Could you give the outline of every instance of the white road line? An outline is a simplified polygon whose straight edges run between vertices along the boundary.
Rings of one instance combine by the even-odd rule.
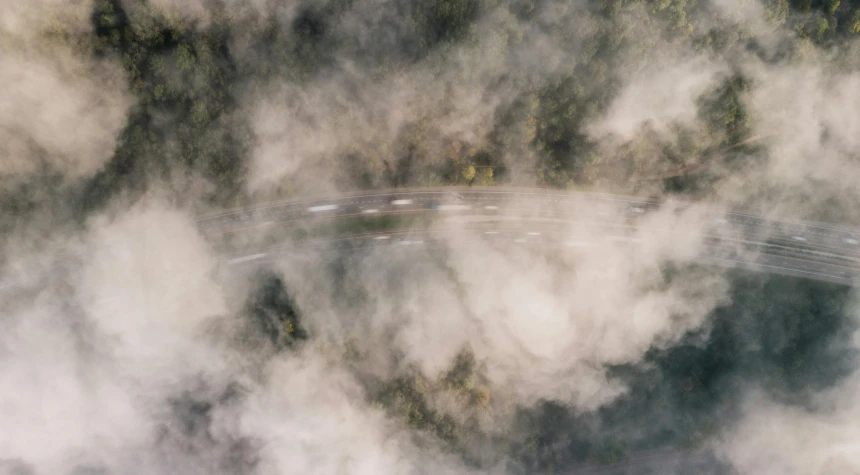
[[[468,205],[440,205],[436,208],[441,211],[452,211],[467,210],[472,208]]]
[[[752,261],[742,261],[712,257],[708,257],[703,260],[710,261],[720,261],[730,263],[752,266],[758,266],[784,270],[814,275],[819,275],[827,277],[838,278],[844,279],[844,277],[837,275],[820,273],[802,270],[797,268],[776,266]]]
[[[334,210],[338,209],[338,205],[318,205],[320,206],[315,206],[307,208],[308,213],[309,212],[318,212]]]
[[[227,264],[233,264],[250,261],[260,259],[267,256],[265,252],[256,254],[234,258],[229,260]]]

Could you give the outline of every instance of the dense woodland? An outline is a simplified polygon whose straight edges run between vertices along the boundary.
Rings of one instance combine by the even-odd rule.
[[[705,194],[723,178],[724,170],[746,166],[767,152],[762,142],[727,149],[751,137],[755,120],[744,103],[752,83],[739,68],[696,101],[700,128],[678,125],[669,139],[644,128],[631,140],[612,144],[615,157],[604,156],[606,144],[590,136],[586,127],[604,114],[621,89],[631,58],[658,61],[669,47],[731,58],[741,51],[775,64],[803,62],[808,51],[827,52],[836,69],[858,67],[851,50],[860,38],[860,5],[846,0],[763,0],[768,29],[782,33],[778,55],[758,44],[754,33],[727,20],[705,0],[581,0],[583,15],[590,27],[575,30],[539,23],[558,0],[391,0],[384,3],[386,20],[364,32],[377,40],[360,42],[346,25],[361,1],[339,0],[301,3],[288,23],[231,2],[205,1],[211,16],[206,22],[165,12],[142,1],[96,0],[91,16],[92,30],[82,42],[95,56],[120,61],[135,101],[111,159],[94,176],[69,183],[49,168],[32,181],[12,181],[4,188],[3,213],[26,215],[48,208],[79,221],[106,208],[113,199],[139,196],[154,183],[187,183],[176,176],[203,180],[210,185],[191,195],[178,184],[173,189],[177,201],[202,201],[204,210],[238,205],[271,196],[247,191],[249,163],[256,139],[241,100],[274,82],[302,88],[338,73],[346,61],[379,81],[415,68],[444,69],[449,54],[470,54],[477,62],[490,40],[502,50],[508,72],[479,93],[502,96],[489,127],[468,140],[446,135],[433,116],[402,124],[394,144],[382,150],[362,146],[332,159],[338,169],[332,174],[340,190],[449,184],[470,185],[526,184],[563,189],[598,188],[632,193]],[[343,359],[360,376],[370,400],[420,437],[428,436],[476,467],[490,466],[505,454],[514,473],[559,473],[588,464],[613,464],[640,453],[670,447],[694,452],[732,413],[746,381],[765,381],[774,398],[803,406],[810,391],[828,387],[848,373],[854,356],[831,351],[853,326],[844,316],[851,289],[781,277],[753,276],[739,272],[732,279],[732,303],[716,312],[708,337],[692,335],[680,345],[648,353],[646,364],[611,370],[632,387],[628,395],[592,414],[581,414],[551,401],[516,410],[516,429],[504,435],[486,431],[482,419],[491,418],[493,395],[485,384],[482,365],[466,347],[442,374],[427,375],[412,367],[390,381],[362,373],[364,346],[359,342],[342,347]],[[272,352],[295,352],[313,336],[280,277],[262,274],[245,307],[249,328]],[[179,418],[188,424],[165,429],[165,445],[178,438],[205,441],[212,407],[242,396],[233,386],[214,396],[184,395],[172,403]],[[550,73],[533,72],[519,43],[531,28],[541,28],[563,53],[562,64]],[[236,474],[253,466],[254,441],[238,441],[225,458]],[[706,167],[694,174],[670,174],[696,156],[704,164],[720,163],[719,172]],[[500,31],[488,31],[482,20],[492,14],[505,15]],[[447,413],[430,402],[443,396],[457,401],[457,410]],[[349,283],[336,281],[346,307],[352,297]],[[518,164],[510,159],[512,149],[533,158]],[[273,193],[289,196],[292,191],[287,184]],[[631,17],[642,31],[631,32]],[[46,183],[55,193],[41,193]],[[234,53],[241,42],[244,54]]]
[[[848,315],[852,297],[851,288],[790,278],[737,272],[732,277],[731,304],[717,308],[708,327],[686,336],[679,344],[667,349],[651,349],[642,363],[611,368],[612,376],[622,379],[631,388],[624,396],[594,412],[580,412],[553,400],[517,409],[511,430],[502,432],[487,430],[494,417],[493,395],[486,382],[483,365],[467,346],[455,357],[446,371],[429,376],[409,366],[391,380],[381,380],[365,373],[373,342],[348,341],[341,350],[343,360],[364,382],[369,398],[405,427],[434,438],[475,468],[494,466],[503,458],[511,473],[564,473],[577,468],[633,463],[631,473],[637,473],[636,460],[662,451],[701,459],[683,469],[699,473],[733,473],[729,466],[707,457],[701,448],[739,415],[739,403],[750,385],[761,385],[773,399],[800,407],[811,406],[813,394],[831,387],[853,372],[857,351],[845,352],[858,325]],[[259,292],[247,302],[254,328],[279,351],[296,351],[311,336],[304,327],[301,314],[278,276],[260,276]],[[330,263],[345,313],[359,298],[351,282],[337,279],[338,271],[350,257]],[[437,405],[441,397],[457,403],[444,410]],[[206,414],[188,414],[192,422]]]
[[[549,0],[436,0],[429,2],[385,1],[385,23],[369,27],[370,42],[351,37],[346,22],[363,4],[348,0],[302,3],[286,25],[276,13],[265,16],[235,2],[206,1],[212,19],[204,22],[151,7],[144,1],[97,0],[91,18],[94,33],[82,42],[95,55],[121,61],[136,101],[112,158],[98,174],[82,183],[58,183],[65,191],[59,203],[70,203],[85,213],[100,208],[116,194],[140,193],[151,182],[182,175],[202,178],[212,184],[201,196],[215,208],[250,200],[244,185],[255,137],[239,103],[247,93],[273,82],[304,86],[337,73],[345,61],[380,80],[426,64],[429,71],[445,67],[447,55],[464,50],[478,61],[490,42],[506,51],[506,73],[493,79],[505,91],[490,128],[468,142],[441,134],[433,116],[402,125],[396,145],[379,153],[363,147],[333,158],[341,171],[335,175],[341,189],[437,184],[496,184],[509,182],[558,188],[597,187],[634,192],[704,193],[722,177],[706,171],[689,176],[659,178],[694,157],[725,161],[736,167],[755,159],[756,145],[715,153],[750,137],[752,118],[745,107],[745,93],[752,83],[739,71],[699,98],[699,115],[705,129],[693,130],[679,125],[672,140],[644,130],[633,140],[613,148],[614,157],[607,157],[585,128],[602,115],[618,93],[630,58],[659,59],[668,47],[731,58],[742,52],[761,55],[773,64],[802,62],[809,49],[825,50],[837,66],[851,67],[851,44],[860,34],[860,6],[838,0],[764,1],[768,29],[786,34],[776,55],[757,44],[755,32],[729,21],[708,2],[681,0],[588,0],[580,2],[588,28],[578,31],[542,22],[556,2]],[[563,66],[549,73],[531,71],[518,42],[537,26],[563,51]],[[7,207],[24,210],[46,204],[30,183],[13,183]],[[478,22],[490,13],[506,15],[501,27],[490,31]],[[523,151],[525,166],[505,159],[512,150]],[[481,94],[502,94],[491,84]],[[53,179],[48,169],[39,183]],[[641,31],[631,32],[631,20]],[[246,53],[236,54],[238,42]]]

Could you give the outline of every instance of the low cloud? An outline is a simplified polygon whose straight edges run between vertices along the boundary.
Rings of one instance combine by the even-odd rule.
[[[371,409],[364,389],[338,361],[311,346],[297,353],[265,356],[243,344],[236,348],[228,334],[240,335],[235,319],[223,319],[243,310],[224,301],[227,293],[214,278],[217,259],[188,216],[157,199],[147,199],[117,216],[92,219],[82,240],[85,258],[66,275],[55,275],[31,298],[10,299],[5,311],[0,380],[3,384],[1,417],[0,460],[18,460],[40,473],[61,473],[77,466],[102,467],[111,473],[132,470],[138,473],[279,473],[296,470],[305,473],[469,473],[461,464],[440,452],[432,457],[414,445],[402,428],[390,422],[379,409]]]
[[[600,187],[627,192],[700,152],[730,145],[741,134],[778,137],[737,153],[710,156],[705,168],[680,180],[711,205],[740,205],[771,215],[839,220],[855,219],[860,83],[849,58],[838,63],[789,31],[768,27],[768,9],[728,2],[710,3],[688,16],[680,3],[645,12],[645,7],[563,2],[467,2],[420,5],[394,0],[357,4],[293,2],[117,2],[134,25],[163,21],[176,30],[175,50],[134,64],[163,64],[164,76],[138,71],[140,81],[167,81],[178,107],[135,89],[165,84],[128,84],[122,55],[95,56],[91,2],[7,2],[0,47],[0,182],[41,184],[48,174],[96,190],[109,181],[87,182],[110,161],[124,129],[200,140],[149,152],[173,154],[182,166],[163,159],[164,185],[155,172],[136,202],[118,185],[107,205],[71,224],[13,208],[18,225],[2,239],[2,315],[0,388],[0,446],[0,471],[18,462],[38,473],[66,473],[87,467],[112,473],[521,473],[528,457],[511,449],[517,440],[566,455],[537,462],[534,471],[568,468],[573,460],[614,460],[615,445],[647,431],[631,422],[600,432],[601,415],[638,398],[662,398],[667,411],[706,412],[728,400],[722,386],[705,387],[693,370],[660,365],[659,357],[676,349],[702,350],[738,292],[734,274],[697,263],[714,222],[707,207],[666,201],[634,227],[603,228],[592,223],[611,218],[584,210],[564,232],[577,242],[563,250],[450,234],[439,247],[388,247],[351,253],[307,253],[275,262],[264,276],[229,266],[183,206],[213,188],[236,184],[235,202],[335,193],[360,188],[479,183],[475,167],[503,172],[506,184]],[[747,379],[733,387],[744,399],[738,420],[728,417],[700,442],[743,473],[851,473],[860,467],[853,450],[857,379],[856,374],[813,397],[811,409],[780,400]],[[255,320],[261,281],[272,282],[294,321],[262,307],[272,333],[292,335],[288,345],[266,336]],[[592,422],[531,433],[522,421],[547,408]],[[146,130],[124,123],[137,106],[157,124]],[[667,180],[642,185],[658,199],[673,195]],[[623,373],[659,374],[644,390]],[[471,358],[462,380],[447,378],[464,354]],[[741,92],[724,93],[724,84],[736,75],[748,81]],[[686,422],[667,417],[663,423],[671,441]],[[763,308],[778,290],[777,284],[759,289]],[[231,134],[233,125],[248,127],[217,147],[206,146]],[[181,191],[167,199],[154,191],[162,187]],[[202,80],[226,81],[210,91]],[[187,95],[179,78],[195,85]],[[449,230],[469,224],[448,221]],[[696,44],[684,33],[697,30]]]
[[[854,131],[860,126],[860,118],[855,112],[860,106],[860,75],[852,72],[828,71],[829,67],[820,65],[789,67],[766,67],[759,65],[750,71],[757,84],[751,95],[751,104],[757,119],[757,130],[761,133],[778,134],[778,140],[770,147],[766,168],[758,173],[761,178],[759,189],[769,190],[774,207],[785,213],[801,213],[808,216],[821,213],[822,208],[831,207],[828,212],[836,214],[831,219],[855,221],[857,217],[848,204],[858,198],[853,184],[860,173],[856,155],[860,143]]]
[[[58,173],[72,180],[90,176],[100,169],[112,155],[132,101],[120,68],[114,62],[94,59],[85,52],[91,47],[89,16],[91,2],[61,2],[44,0],[35,2],[3,2],[4,15],[0,43],[0,98],[4,105],[0,119],[0,179],[12,179],[38,173]]]
[[[857,380],[856,375],[825,396],[813,409],[780,404],[758,394],[751,395],[746,402],[744,418],[733,431],[727,434],[724,442],[718,445],[718,452],[742,473],[781,474],[826,474],[830,473],[851,474],[860,473],[860,460],[858,456],[857,431],[852,421],[858,417]]]
[[[308,323],[323,340],[343,341],[354,339],[372,355],[403,355],[401,364],[412,365],[431,376],[443,373],[463,347],[470,348],[486,368],[491,395],[506,404],[529,406],[541,400],[558,400],[582,410],[592,410],[613,400],[625,391],[625,385],[606,376],[608,366],[637,363],[651,347],[668,347],[705,323],[710,311],[726,302],[726,284],[719,272],[709,272],[683,267],[701,252],[703,244],[700,230],[708,222],[702,209],[694,207],[682,212],[669,205],[630,235],[598,229],[571,229],[571,239],[590,245],[577,249],[561,246],[537,253],[526,244],[499,244],[477,238],[456,237],[439,253],[386,250],[350,261],[339,278],[313,260],[295,259],[280,266],[308,317]],[[374,341],[388,340],[390,347],[378,348]],[[350,290],[346,296],[336,282],[344,282]]]
[[[695,122],[697,118],[697,101],[701,95],[714,88],[726,75],[728,71],[727,66],[706,56],[671,58],[672,63],[659,62],[647,65],[629,76],[631,82],[623,87],[621,94],[615,99],[609,109],[605,118],[590,127],[591,133],[597,136],[616,133],[621,140],[630,140],[646,126],[665,135],[669,135],[671,126],[680,123],[686,124]]]

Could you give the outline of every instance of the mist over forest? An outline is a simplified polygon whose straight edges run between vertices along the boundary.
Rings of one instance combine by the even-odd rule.
[[[703,265],[693,258],[705,243],[707,209],[727,207],[773,218],[860,226],[860,3],[838,0],[0,0],[0,475],[191,474],[567,474],[572,473],[860,474],[860,319],[856,288],[806,279]],[[609,242],[578,253],[490,244],[479,238],[451,239],[444,247],[321,253],[289,257],[255,270],[224,271],[222,249],[197,226],[199,216],[264,203],[371,190],[446,186],[538,188],[638,196],[664,202],[637,229],[638,248]]]

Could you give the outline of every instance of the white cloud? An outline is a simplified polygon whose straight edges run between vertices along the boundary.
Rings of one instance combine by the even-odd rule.
[[[88,42],[90,2],[61,2],[50,0],[42,0],[35,2],[3,2],[3,37],[0,41],[0,100],[4,105],[0,115],[0,178],[28,175],[41,170],[43,165],[71,179],[93,175],[112,155],[117,137],[123,126],[131,103],[124,77],[119,67],[111,62],[97,60],[86,55]]]
[[[695,122],[697,115],[697,100],[699,96],[715,86],[727,72],[726,67],[705,56],[679,57],[645,66],[642,70],[630,72],[622,92],[612,103],[606,117],[590,127],[591,133],[598,137],[608,134],[614,134],[625,140],[631,140],[646,124],[661,133],[668,133],[671,125],[676,122],[683,123]]]

